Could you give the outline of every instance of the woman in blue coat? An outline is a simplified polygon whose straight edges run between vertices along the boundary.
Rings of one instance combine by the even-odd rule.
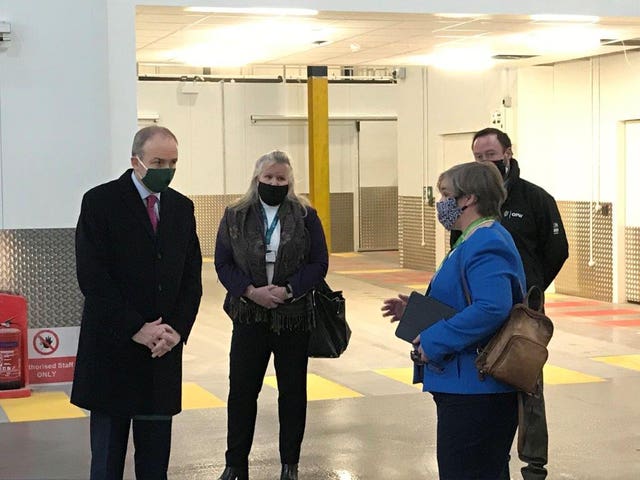
[[[456,309],[458,313],[449,319],[439,321],[420,333],[414,342],[424,365],[422,378],[423,390],[431,393],[437,408],[437,457],[440,480],[476,479],[481,480],[509,479],[509,453],[517,426],[517,396],[513,388],[488,376],[481,379],[475,366],[478,348],[486,344],[504,322],[514,304],[522,300],[525,281],[522,263],[511,236],[499,223],[500,207],[506,196],[501,177],[495,165],[473,162],[455,166],[441,174],[437,185],[442,198],[436,204],[438,219],[447,230],[456,229],[464,232],[432,277],[428,295]],[[406,296],[385,300],[382,311],[394,321],[400,320],[406,304]]]

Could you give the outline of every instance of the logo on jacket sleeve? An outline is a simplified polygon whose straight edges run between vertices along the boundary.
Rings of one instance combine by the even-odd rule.
[[[522,219],[524,216],[524,214],[517,212],[506,210],[503,214],[504,218],[515,218]]]

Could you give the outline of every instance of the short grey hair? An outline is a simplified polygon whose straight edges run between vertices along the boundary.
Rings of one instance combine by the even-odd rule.
[[[132,157],[142,158],[145,144],[153,137],[157,135],[162,135],[163,137],[172,139],[177,145],[178,143],[176,136],[167,128],[162,126],[152,125],[153,126],[148,126],[141,129],[135,134],[132,146]]]
[[[477,199],[478,213],[483,216],[500,217],[500,210],[507,196],[502,177],[496,166],[491,162],[468,162],[451,167],[440,175],[436,186],[441,192],[444,184],[451,189],[450,193],[457,198],[464,195],[475,195]]]

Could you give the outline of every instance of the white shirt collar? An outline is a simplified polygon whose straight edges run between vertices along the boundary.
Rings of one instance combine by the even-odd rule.
[[[158,193],[150,192],[138,178],[134,170],[132,170],[131,178],[139,193],[142,200],[145,201],[149,195],[155,195],[158,199],[159,202],[161,193],[159,191]]]

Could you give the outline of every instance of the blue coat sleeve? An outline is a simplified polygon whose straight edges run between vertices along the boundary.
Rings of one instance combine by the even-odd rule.
[[[515,248],[509,248],[502,242],[496,241],[495,237],[476,232],[471,241],[448,259],[443,265],[436,281],[448,282],[456,292],[458,303],[462,302],[459,313],[445,321],[440,321],[421,333],[420,338],[422,348],[429,359],[436,363],[441,362],[445,356],[458,353],[482,344],[503,324],[513,306],[514,300],[520,297],[521,291],[519,286],[523,278],[521,262]],[[465,275],[471,298],[471,303],[467,304],[464,297],[461,275]]]

